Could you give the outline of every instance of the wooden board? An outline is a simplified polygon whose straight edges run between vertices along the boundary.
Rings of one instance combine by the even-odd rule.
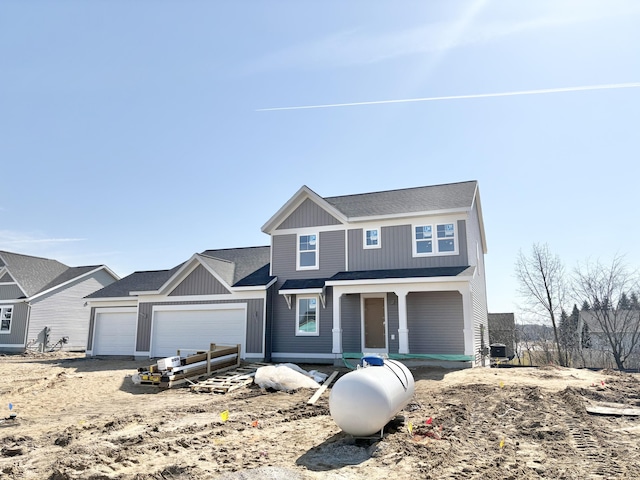
[[[334,371],[325,381],[322,385],[308,401],[307,403],[313,405],[320,397],[328,387],[333,381],[338,374],[338,371]]]
[[[256,362],[235,368],[225,369],[227,371],[217,371],[215,377],[206,379],[196,383],[190,386],[191,391],[197,392],[218,393],[224,394],[245,386],[251,384],[258,368],[269,365],[265,363]]]
[[[586,406],[586,411],[589,413],[603,415],[626,416],[640,416],[640,408],[635,408],[624,405],[608,406],[598,405]]]

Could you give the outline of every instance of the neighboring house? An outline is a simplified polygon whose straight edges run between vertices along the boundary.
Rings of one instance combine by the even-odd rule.
[[[171,270],[135,273],[88,297],[91,309],[88,355],[130,355],[152,357],[175,355],[177,349],[204,349],[211,343],[242,345],[243,358],[331,363],[366,352],[462,366],[482,365],[481,346],[488,344],[487,308],[484,263],[486,244],[477,181],[373,193],[323,198],[304,185],[261,229],[271,237],[271,246],[204,251]]]
[[[116,281],[120,278],[104,265],[92,266],[70,267],[54,260],[0,251],[0,352],[23,352],[27,346],[37,347],[46,343],[53,344],[65,337],[66,341],[61,348],[68,350],[85,350],[89,325],[88,318],[88,310],[85,306],[85,296]]]
[[[177,350],[206,350],[211,343],[226,344],[240,344],[243,358],[265,359],[268,355],[265,335],[270,294],[269,287],[275,282],[269,273],[270,248],[266,246],[245,248],[210,250],[192,256],[188,261],[169,270],[136,272],[109,286],[88,296],[87,300],[91,308],[87,355],[133,355],[137,357],[165,357],[175,355]]]
[[[488,343],[486,288],[484,262],[486,246],[481,205],[477,181],[323,198],[304,185],[261,229],[271,236],[271,275],[277,278],[271,334],[271,350],[273,359],[300,361],[338,361],[344,356],[373,353],[415,357],[436,362],[461,362],[473,366],[482,364],[481,345]]]
[[[583,347],[582,352],[583,359],[587,361],[589,367],[608,368],[606,367],[617,368],[612,352],[611,339],[615,342],[620,353],[629,355],[625,362],[627,368],[640,369],[640,312],[636,310],[628,310],[611,312],[608,317],[608,323],[609,335],[604,331],[602,314],[600,314],[600,321],[592,310],[581,310],[577,329],[578,335],[578,345]]]
[[[514,313],[489,313],[488,317],[489,339],[490,345],[497,344],[501,344],[505,345],[506,355],[508,357],[515,355],[515,318]]]

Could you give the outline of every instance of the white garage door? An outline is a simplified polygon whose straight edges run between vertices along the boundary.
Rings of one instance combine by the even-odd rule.
[[[244,356],[246,310],[244,304],[240,307],[233,307],[179,310],[154,310],[151,345],[151,357],[166,357],[176,355],[177,349],[184,350],[190,349],[201,350],[208,350],[211,343],[223,345],[242,344],[242,356]]]
[[[136,322],[137,315],[135,310],[129,311],[97,312],[96,315],[94,331],[93,355],[134,355],[135,344]]]

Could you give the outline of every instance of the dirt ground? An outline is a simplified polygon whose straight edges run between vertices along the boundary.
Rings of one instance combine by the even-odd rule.
[[[356,440],[340,431],[329,414],[329,390],[313,405],[306,405],[314,390],[300,390],[290,393],[262,390],[254,384],[226,394],[194,393],[187,388],[162,389],[133,384],[130,377],[144,362],[84,358],[82,354],[52,354],[0,357],[0,419],[17,413],[15,420],[5,419],[0,424],[0,478],[17,479],[267,479],[305,480],[310,479],[529,479],[640,478],[640,416],[588,414],[587,406],[618,404],[640,409],[640,375],[549,367],[533,368],[447,370],[434,368],[411,368],[416,382],[416,394],[403,412],[404,422],[392,422],[381,441]],[[330,374],[332,366],[315,366],[319,370]],[[229,411],[226,422],[220,414]]]

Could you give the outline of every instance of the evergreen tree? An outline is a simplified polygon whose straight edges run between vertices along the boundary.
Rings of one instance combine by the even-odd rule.
[[[585,323],[582,329],[582,342],[581,348],[586,349],[590,348],[592,344],[588,325],[589,324]]]
[[[586,311],[590,310],[590,306],[586,299],[585,301],[584,299],[581,309],[582,311]]]

